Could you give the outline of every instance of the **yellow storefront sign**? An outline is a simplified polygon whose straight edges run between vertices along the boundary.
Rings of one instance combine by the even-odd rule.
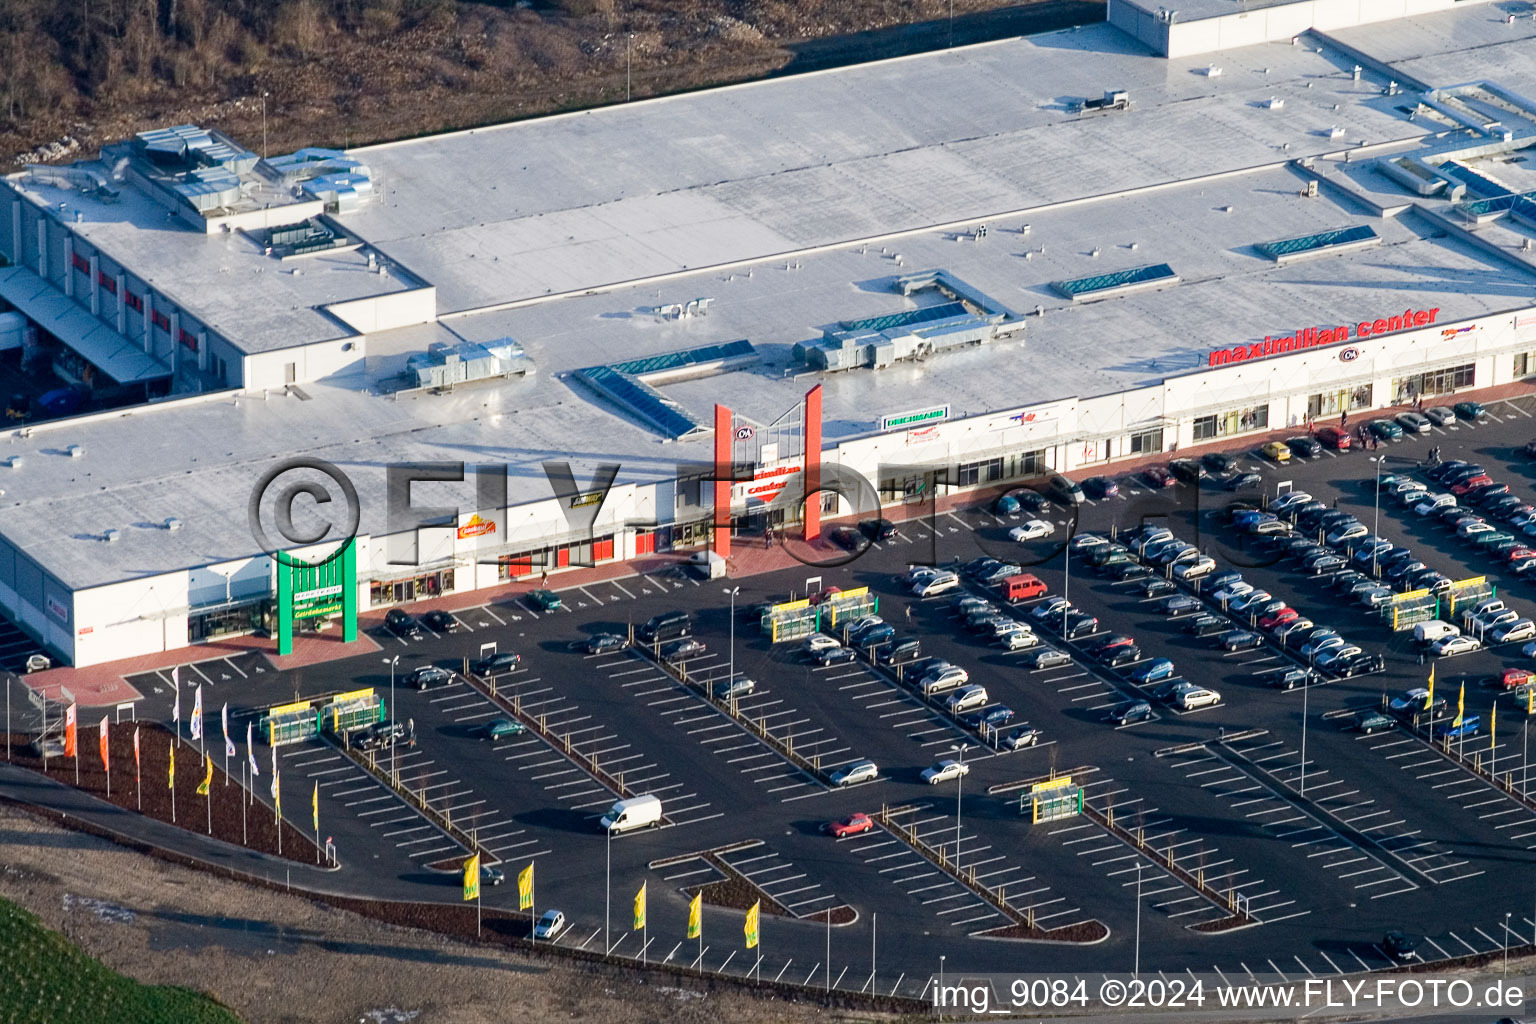
[[[1071,776],[1064,776],[1051,780],[1033,784],[1030,791],[1032,795],[1056,789],[1069,788],[1073,784]]]
[[[801,599],[801,600],[782,603],[774,605],[770,610],[770,614],[778,614],[805,608],[809,607],[810,603],[808,599]]]
[[[291,703],[286,705],[276,706],[269,709],[268,715],[274,717],[282,716],[290,713],[308,710],[311,706],[311,701],[300,701],[302,702]]]
[[[332,698],[331,702],[335,704],[342,704],[355,700],[371,698],[374,694],[374,688],[367,688],[339,694]]]

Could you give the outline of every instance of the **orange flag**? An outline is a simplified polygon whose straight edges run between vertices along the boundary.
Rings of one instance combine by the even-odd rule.
[[[77,744],[77,707],[76,703],[71,703],[66,710],[64,742],[66,757],[78,757]]]
[[[99,727],[99,750],[104,770],[110,772],[109,757],[109,746],[108,719],[104,714]]]

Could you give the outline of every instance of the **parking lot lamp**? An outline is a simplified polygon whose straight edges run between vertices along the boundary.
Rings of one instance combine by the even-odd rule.
[[[1063,548],[1064,568],[1063,587],[1062,626],[1062,637],[1066,640],[1069,605],[1070,565],[1070,543]]]
[[[961,799],[963,794],[964,762],[965,744],[951,745],[950,750],[957,753],[962,770],[957,777],[956,826],[956,849],[954,857],[956,874],[960,872],[961,820]]]
[[[392,658],[384,659],[390,666],[390,702],[389,713],[398,722],[398,711],[395,705],[395,683],[396,667],[400,658],[397,653]],[[394,775],[397,764],[397,743],[391,742],[390,746],[391,752],[391,759],[392,775]]]
[[[724,591],[730,598],[730,612],[728,658],[728,681],[727,690],[733,715],[736,709],[735,675],[734,668],[734,627],[735,619],[734,606],[735,598],[740,589],[739,585]]]
[[[1504,937],[1503,935],[1504,955],[1503,974],[1507,976],[1508,972],[1508,962],[1511,912],[1506,912],[1504,916]]]
[[[1139,954],[1142,889],[1142,862],[1138,858],[1137,865],[1137,899],[1135,925],[1134,957],[1133,966],[1133,978],[1139,978]]]
[[[1373,524],[1373,538],[1379,539],[1380,480],[1382,464],[1385,462],[1386,455],[1371,457],[1371,461],[1376,464],[1374,502],[1375,500],[1375,512]],[[1379,578],[1379,551],[1373,546],[1372,571],[1373,578]]]
[[[611,842],[613,831],[611,827],[606,830],[606,843],[607,857],[605,869],[605,925],[604,929],[605,955],[612,951],[609,942],[611,914]]]
[[[940,953],[939,988],[935,998],[935,1003],[939,1008],[939,1019],[942,1020],[943,994],[946,955]]]

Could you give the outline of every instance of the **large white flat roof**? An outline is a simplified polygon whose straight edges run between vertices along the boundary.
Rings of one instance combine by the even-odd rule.
[[[1212,58],[1168,61],[1116,30],[1102,25],[376,147],[358,152],[384,183],[384,200],[347,221],[380,248],[437,285],[441,312],[465,310],[990,216],[1050,203],[1238,169],[1370,141],[1419,138],[1425,131],[1373,99],[1380,84],[1352,81],[1342,55],[1299,47],[1261,45],[1218,55],[1219,77],[1204,74]],[[1133,111],[1078,115],[1077,102],[1101,97],[1108,88],[1128,91]],[[1336,124],[1344,141],[1328,137]]]

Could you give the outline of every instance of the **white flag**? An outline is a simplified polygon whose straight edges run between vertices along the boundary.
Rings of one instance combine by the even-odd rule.
[[[173,704],[173,722],[179,723],[180,719],[180,712],[179,689],[178,687]]]
[[[252,723],[248,720],[246,741],[248,752],[248,759],[253,778],[259,775],[259,769],[252,745]]]
[[[272,749],[272,775],[271,792],[274,799],[277,799],[278,789],[278,777],[277,756],[275,746]]]
[[[203,709],[201,684],[195,689],[194,706],[192,711],[190,725],[191,737],[196,740],[203,736]]]
[[[237,756],[236,746],[229,734],[228,706],[226,701],[222,708],[221,713],[222,724],[226,753],[226,757]]]

